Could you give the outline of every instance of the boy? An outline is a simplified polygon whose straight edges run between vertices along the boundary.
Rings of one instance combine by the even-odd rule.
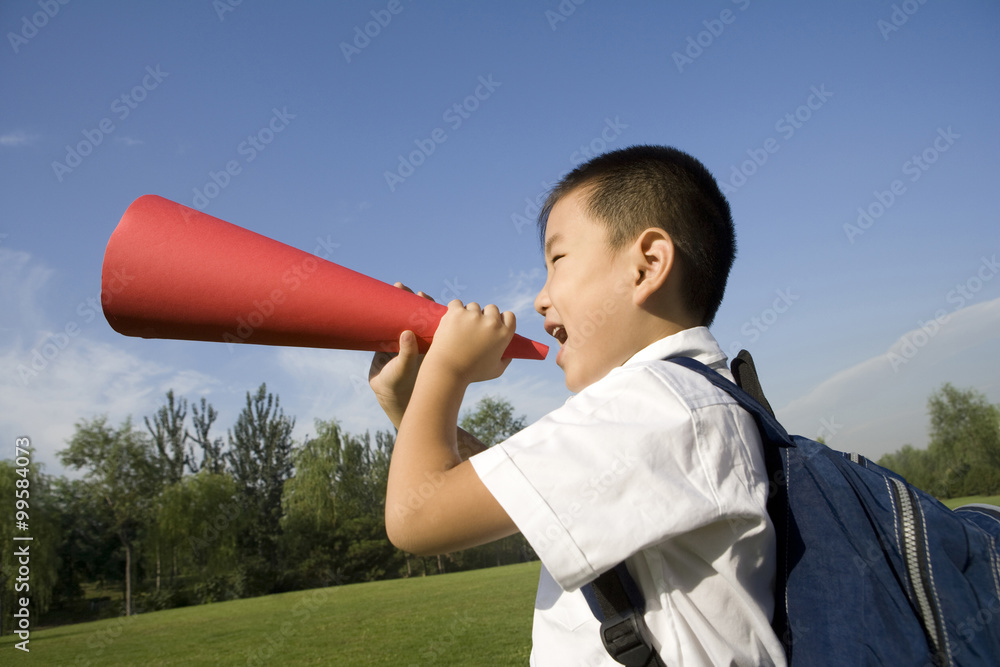
[[[701,377],[662,359],[673,356],[692,356],[729,377],[724,354],[707,329],[722,299],[736,247],[729,208],[712,176],[697,160],[672,148],[637,146],[599,156],[567,175],[552,192],[539,218],[548,277],[534,304],[560,348],[556,360],[574,397],[536,423],[488,450],[456,427],[462,398],[469,383],[498,377],[510,361],[500,358],[516,327],[513,313],[453,300],[421,362],[412,332],[402,333],[398,357],[374,359],[371,384],[398,433],[390,466],[385,523],[390,540],[400,549],[423,555],[451,552],[522,532],[543,562],[533,625],[532,665],[615,665],[600,641],[599,626],[579,588],[624,560],[646,599],[646,621],[661,659],[666,665],[784,664],[784,653],[772,629],[775,535],[766,511],[768,486],[754,419]],[[416,493],[424,503],[406,503]]]

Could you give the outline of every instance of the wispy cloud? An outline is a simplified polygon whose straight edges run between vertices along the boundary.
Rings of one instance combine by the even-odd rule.
[[[34,142],[37,137],[29,134],[22,130],[14,130],[16,131],[0,134],[0,146],[7,147],[15,147],[28,145]]]
[[[517,317],[522,318],[527,315],[535,315],[534,302],[536,297],[545,282],[545,272],[537,267],[527,270],[510,271],[505,285],[501,288],[497,298],[497,305],[503,309],[513,312]]]
[[[926,403],[931,393],[957,377],[966,378],[960,383],[962,388],[976,388],[997,400],[998,384],[995,375],[995,365],[988,361],[1000,357],[1000,338],[995,334],[1000,328],[1000,298],[969,306],[949,314],[931,336],[924,328],[907,332],[892,344],[887,352],[859,363],[834,375],[806,394],[777,409],[777,415],[789,431],[812,437],[823,434],[831,446],[846,451],[855,451],[875,459],[908,444],[918,447],[926,446],[928,422]]]
[[[40,297],[53,273],[52,269],[34,260],[31,254],[21,251],[15,251],[0,247],[0,312],[5,313],[5,325],[0,325],[0,330],[9,330],[15,323],[21,330],[43,327],[43,317],[39,304]]]
[[[128,147],[142,145],[146,142],[132,137],[126,136],[119,136],[115,138],[115,143],[121,145]]]
[[[32,350],[17,339],[0,350],[0,404],[5,408],[0,414],[0,431],[8,440],[21,435],[29,436],[37,452],[35,459],[45,464],[47,472],[58,474],[62,472],[57,453],[64,448],[79,421],[105,414],[115,426],[131,415],[139,429],[144,429],[141,416],[152,414],[161,403],[168,388],[174,388],[181,395],[204,393],[219,383],[211,377],[192,371],[178,371],[155,361],[145,360],[123,351],[120,347],[95,341],[82,335],[73,339],[36,374],[32,374]]]
[[[294,394],[284,393],[281,399],[288,413],[297,417],[296,436],[300,439],[314,432],[313,423],[315,419],[336,420],[350,433],[360,433],[392,427],[381,410],[368,384],[368,373],[372,354],[358,351],[293,348],[282,348],[277,356],[278,366],[288,375],[295,390]]]

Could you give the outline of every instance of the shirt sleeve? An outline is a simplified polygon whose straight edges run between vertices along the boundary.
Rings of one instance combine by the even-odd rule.
[[[720,489],[733,469],[742,470],[747,464],[739,449],[724,445],[741,436],[738,413],[729,397],[698,388],[705,396],[691,395],[692,388],[671,386],[670,373],[652,366],[618,369],[545,417],[500,444],[469,459],[480,478],[522,532],[559,585],[572,591],[640,550],[721,519],[740,503],[727,500],[732,494]]]

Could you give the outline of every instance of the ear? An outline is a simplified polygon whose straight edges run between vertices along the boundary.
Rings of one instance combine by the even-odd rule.
[[[661,228],[653,227],[645,230],[638,236],[632,247],[631,253],[634,275],[633,297],[636,305],[644,305],[657,295],[663,286],[667,284],[675,265],[675,247],[669,234]]]

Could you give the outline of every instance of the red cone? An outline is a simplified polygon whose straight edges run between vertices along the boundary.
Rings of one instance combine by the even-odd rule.
[[[408,329],[416,334],[422,351],[426,350],[446,307],[266,237],[155,195],[144,195],[130,205],[110,239],[105,254],[102,273],[102,302],[106,319],[118,333],[139,337],[396,352],[400,333]],[[510,358],[544,359],[549,347],[516,335],[504,354]]]

